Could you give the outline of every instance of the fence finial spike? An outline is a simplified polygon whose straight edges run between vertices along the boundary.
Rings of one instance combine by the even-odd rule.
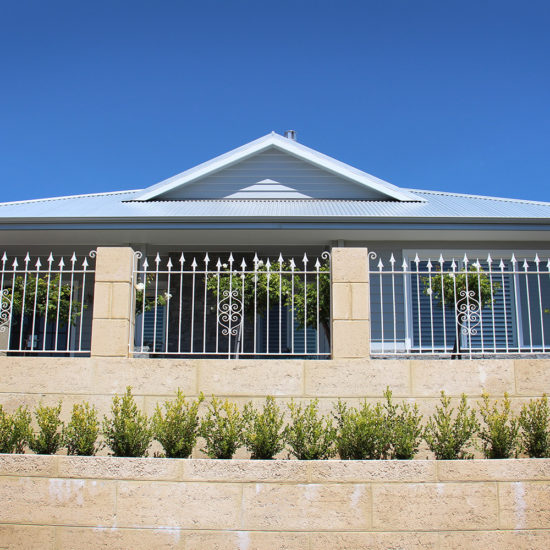
[[[41,266],[42,265],[40,259],[40,257],[37,257],[37,262],[36,260],[35,266],[37,269],[38,270]]]
[[[204,262],[207,266],[210,260],[208,253],[207,251],[204,258]]]
[[[255,252],[253,260],[254,265],[256,266],[258,264],[259,260],[257,253]]]
[[[74,251],[71,257],[71,260],[70,260],[73,265],[73,268],[77,260],[77,257],[75,252]]]
[[[173,265],[171,258],[171,257],[168,258],[167,267],[169,271],[172,269]]]
[[[524,259],[523,266],[524,270],[527,271],[528,271],[529,266],[527,260],[528,259]]]
[[[517,261],[515,257],[514,253],[512,253],[511,260],[512,263],[515,264],[517,263]]]
[[[309,261],[306,253],[304,253],[304,256],[302,262],[303,260],[304,267],[308,262]]]
[[[389,261],[392,266],[392,271],[394,266],[394,265],[396,261],[394,255],[392,251]]]
[[[83,266],[84,270],[86,270],[89,264],[88,265],[87,257],[85,256],[83,261],[82,264],[82,268]]]
[[[30,261],[30,256],[28,252],[27,253],[24,259],[25,264],[28,264]]]
[[[453,259],[451,265],[451,269],[454,271],[456,271],[457,265],[454,258]]]
[[[198,265],[195,257],[194,256],[193,261],[191,265],[194,271],[195,271]]]
[[[269,257],[268,257],[265,263],[267,270],[269,271],[271,267],[271,263]]]
[[[228,259],[228,261],[231,265],[234,261],[234,258],[232,253],[231,251]]]
[[[547,268],[550,272],[550,257],[547,262]]]
[[[277,262],[282,266],[284,260],[283,259],[282,253],[280,253],[278,257]]]
[[[404,271],[407,269],[408,265],[406,260],[404,257],[402,265],[403,272]]]
[[[243,271],[246,269],[247,265],[244,256],[241,263],[241,267]]]
[[[380,257],[378,264],[377,265],[377,266],[380,272],[381,271],[382,271],[384,266],[382,261]]]
[[[220,271],[221,267],[222,267],[222,263],[220,258],[218,256],[218,259],[216,265],[217,270]]]
[[[289,262],[289,264],[291,268],[292,271],[294,271],[296,267],[296,264],[294,258],[291,258]],[[550,263],[550,258],[549,260],[549,265]]]
[[[185,261],[185,257],[183,252],[182,252],[180,257],[179,260],[180,265],[183,266],[183,265]]]
[[[147,258],[146,256],[145,258],[142,265],[144,271],[146,271],[149,265]]]
[[[432,271],[431,270],[433,266],[433,265],[430,258],[429,258],[427,263],[426,266],[428,269],[428,271]]]
[[[444,263],[444,259],[442,253],[441,253],[438,262],[439,260],[439,262],[442,266]]]
[[[12,266],[14,269],[18,267],[18,264],[17,257],[15,257],[13,262]],[[550,263],[550,260],[549,261]]]
[[[466,253],[465,252],[463,260],[464,264],[466,264],[466,266],[469,262],[469,260]]]
[[[61,256],[58,266],[59,266],[61,270],[62,270],[65,265],[65,264],[63,256]]]
[[[538,264],[539,266],[540,260],[537,252],[535,255],[534,261],[537,265],[537,270],[538,268]]]
[[[161,261],[161,260],[159,252],[157,252],[155,259],[156,260],[154,260],[157,265],[157,270],[159,265]]]
[[[7,255],[5,251],[4,252],[2,258],[2,262],[5,264],[7,260]]]
[[[420,261],[420,259],[417,252],[414,259],[414,261],[417,265],[417,267]]]
[[[493,261],[490,253],[489,252],[487,258],[487,262],[490,266],[492,262]]]
[[[314,265],[316,269],[317,273],[319,270],[321,265],[319,261],[319,258],[316,258],[316,261]]]

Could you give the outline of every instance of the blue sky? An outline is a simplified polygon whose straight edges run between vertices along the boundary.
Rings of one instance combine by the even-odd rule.
[[[300,142],[400,186],[550,201],[550,3],[546,1],[421,0],[339,1],[160,1],[28,2],[0,2],[0,201],[146,187],[273,130],[297,129]]]

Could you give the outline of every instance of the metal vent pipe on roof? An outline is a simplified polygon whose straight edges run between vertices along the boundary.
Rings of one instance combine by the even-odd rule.
[[[284,132],[284,137],[285,137],[294,141],[297,141],[297,134],[295,130],[288,130]]]

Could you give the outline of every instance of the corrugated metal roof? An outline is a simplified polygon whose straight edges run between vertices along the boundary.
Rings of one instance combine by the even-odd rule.
[[[223,219],[243,221],[247,219],[296,219],[307,218],[345,220],[390,218],[395,219],[445,219],[454,218],[458,222],[462,219],[505,219],[509,220],[550,219],[550,203],[498,198],[409,189],[427,202],[416,202],[347,200],[198,200],[176,201],[132,201],[142,190],[74,196],[6,203],[0,203],[0,222],[32,219],[46,221],[61,221],[69,219],[96,220],[148,220],[164,218],[171,220],[190,219],[194,221],[207,221],[211,219]]]

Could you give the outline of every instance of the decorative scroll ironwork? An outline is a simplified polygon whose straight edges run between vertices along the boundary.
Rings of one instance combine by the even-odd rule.
[[[222,334],[225,336],[237,336],[241,327],[243,316],[243,305],[242,300],[238,299],[239,293],[237,290],[224,290],[222,293],[223,298],[220,300],[218,308],[218,323],[222,328]]]
[[[477,327],[480,325],[481,319],[481,309],[479,301],[476,298],[476,293],[472,290],[462,290],[458,293],[460,297],[456,304],[456,318],[462,334],[468,336],[472,336],[478,333]]]
[[[11,312],[11,302],[12,304],[11,294],[9,289],[4,289],[0,296],[0,332],[5,332],[9,328],[11,317],[10,310]]]

